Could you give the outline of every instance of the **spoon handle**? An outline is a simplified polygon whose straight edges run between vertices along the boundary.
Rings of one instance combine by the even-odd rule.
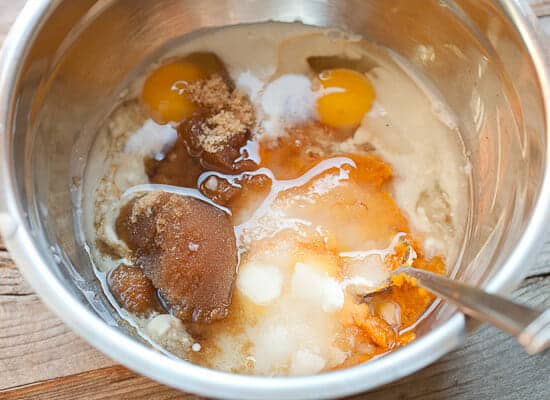
[[[489,323],[514,336],[529,354],[541,353],[550,346],[550,309],[542,311],[518,304],[498,295],[490,294],[482,290],[457,282],[446,277],[422,270],[406,267],[398,268],[395,273],[404,273],[416,279],[419,286],[426,289],[456,305],[462,312],[478,320]]]

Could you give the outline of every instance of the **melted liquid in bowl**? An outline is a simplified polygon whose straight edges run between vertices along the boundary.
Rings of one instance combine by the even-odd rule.
[[[397,266],[406,264],[444,274],[459,258],[466,224],[468,203],[468,163],[453,116],[423,81],[388,52],[360,38],[337,31],[296,24],[268,23],[210,30],[194,36],[167,50],[129,88],[127,97],[106,120],[91,151],[83,184],[83,227],[98,274],[115,308],[144,336],[168,352],[204,366],[239,373],[270,375],[305,375],[354,365],[409,343],[415,337],[414,326],[432,302],[433,296],[407,283],[372,294]]]

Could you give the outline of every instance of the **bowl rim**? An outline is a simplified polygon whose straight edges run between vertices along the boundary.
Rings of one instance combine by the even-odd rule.
[[[13,126],[13,115],[16,108],[16,93],[23,61],[39,27],[43,25],[60,0],[35,0],[27,3],[11,29],[0,55],[0,181],[3,189],[0,195],[0,229],[10,253],[24,276],[47,306],[74,331],[104,353],[132,370],[175,388],[206,396],[240,399],[270,398],[277,399],[319,399],[340,397],[365,391],[405,376],[433,362],[465,341],[465,317],[458,312],[446,322],[419,339],[389,355],[358,366],[311,376],[293,377],[264,377],[239,375],[217,371],[167,357],[124,334],[99,318],[67,290],[48,267],[48,261],[34,242],[32,230],[24,223],[25,215],[15,185],[15,169],[9,140]],[[531,217],[517,245],[502,267],[483,288],[491,292],[503,292],[518,284],[522,278],[521,268],[532,254],[538,237],[545,231],[545,222],[550,214],[550,168],[547,161],[550,155],[550,143],[547,139],[543,180]],[[513,0],[496,0],[515,26],[532,58],[543,96],[545,125],[548,130],[550,118],[549,112],[550,82],[545,52],[537,37],[536,20],[529,6]]]

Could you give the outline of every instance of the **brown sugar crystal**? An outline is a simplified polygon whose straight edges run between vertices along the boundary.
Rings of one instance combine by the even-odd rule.
[[[208,322],[221,319],[227,316],[232,294],[238,259],[235,235],[228,215],[216,207],[191,197],[155,191],[132,201],[123,208],[117,220],[117,233],[127,244],[131,251],[135,263],[142,267],[146,275],[157,289],[175,316],[185,321]]]

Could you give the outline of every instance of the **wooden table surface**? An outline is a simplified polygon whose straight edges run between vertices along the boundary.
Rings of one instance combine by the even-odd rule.
[[[94,349],[70,330],[40,302],[40,298],[26,285],[0,240],[0,399],[196,399],[196,396],[185,394],[140,376],[119,365]],[[356,400],[427,399],[499,399],[550,400],[550,353],[540,356],[528,357],[514,340],[496,329],[485,326],[470,336],[464,346],[419,372],[372,392],[355,397]],[[542,238],[539,256],[529,275],[513,296],[521,302],[546,307],[550,306],[550,234]],[[26,0],[0,0],[0,44],[12,21]],[[536,9],[540,14],[550,13],[550,1],[541,2]],[[550,16],[540,18],[544,30],[550,35]]]

